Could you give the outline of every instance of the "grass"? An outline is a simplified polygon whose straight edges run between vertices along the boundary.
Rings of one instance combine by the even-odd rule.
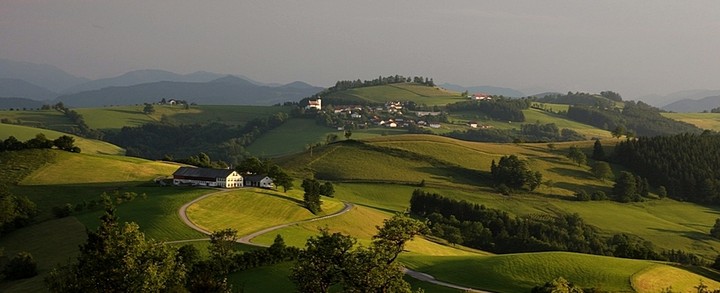
[[[232,125],[241,125],[255,118],[262,118],[278,112],[289,112],[289,107],[261,106],[205,105],[191,106],[190,109],[184,109],[183,106],[173,105],[154,105],[156,112],[149,115],[142,112],[144,105],[136,106],[119,106],[92,108],[82,108],[76,110],[84,117],[86,122],[91,128],[98,129],[117,129],[126,126],[138,126],[147,123],[160,121],[164,118],[173,123],[179,124],[202,123],[219,122]]]
[[[315,216],[302,206],[302,195],[298,192],[291,192],[287,194],[270,190],[249,188],[247,189],[239,189],[217,194],[202,200],[188,207],[187,212],[189,219],[199,226],[209,231],[232,228],[238,231],[238,235],[245,235],[269,227],[281,224],[313,218],[322,215],[329,214],[339,211],[343,208],[343,204],[337,200],[324,198],[322,206],[324,213]]]
[[[698,127],[703,129],[707,129],[716,131],[720,131],[720,113],[660,113],[664,117],[692,124]]]
[[[428,273],[443,281],[455,283],[471,287],[501,292],[528,292],[531,288],[561,276],[583,288],[594,288],[611,292],[632,292],[640,288],[639,292],[659,292],[650,286],[634,288],[631,284],[637,284],[640,276],[640,281],[662,279],[667,282],[676,290],[689,291],[683,276],[691,279],[696,286],[701,276],[682,270],[672,271],[664,271],[664,268],[673,268],[654,262],[561,252],[548,252],[486,256],[453,256],[447,257],[408,255],[401,255],[401,261],[411,268]],[[714,288],[720,285],[716,282],[706,280],[706,284]],[[665,272],[682,273],[676,277],[665,275]]]
[[[247,151],[254,155],[260,157],[275,157],[297,153],[304,151],[309,145],[313,145],[319,143],[325,143],[328,135],[333,134],[337,135],[339,140],[344,140],[344,131],[339,131],[335,129],[319,125],[313,119],[305,119],[291,118],[289,121],[261,136],[247,148]],[[371,128],[369,129],[363,129],[353,130],[351,138],[356,139],[363,139],[387,135],[408,133],[406,131],[398,129],[385,129]]]
[[[0,282],[0,291],[7,292],[47,292],[43,279],[56,264],[65,262],[70,258],[78,254],[78,246],[86,241],[85,228],[74,216],[62,219],[48,221],[9,233],[0,238],[0,247],[4,247],[4,254],[8,257],[12,257],[20,251],[29,251],[37,262],[39,275],[31,278],[14,281]]]
[[[467,100],[458,93],[441,89],[437,87],[429,87],[412,83],[405,83],[401,84],[395,84],[357,88],[330,94],[327,97],[351,98],[368,101],[374,103],[384,103],[390,101],[412,101],[419,104],[434,105],[442,105]]]
[[[4,124],[0,124],[0,139],[5,139],[10,136],[14,136],[21,141],[26,141],[33,138],[38,134],[42,133],[49,139],[55,139],[63,135],[67,135],[73,137],[75,140],[75,145],[81,148],[83,153],[100,154],[122,155],[126,152],[121,148],[117,146],[103,141],[88,139],[69,134],[47,129],[43,129],[20,125]]]
[[[671,266],[658,264],[647,268],[639,272],[632,276],[631,281],[633,288],[639,292],[660,292],[664,289],[671,288],[673,292],[683,292],[696,291],[695,286],[699,286],[700,280],[706,285],[710,291],[720,288],[720,283],[693,273],[683,269]]]
[[[32,127],[51,129],[64,132],[75,126],[76,126],[73,122],[58,111],[54,110],[34,110],[12,111],[0,110],[0,118],[8,118],[12,123]]]

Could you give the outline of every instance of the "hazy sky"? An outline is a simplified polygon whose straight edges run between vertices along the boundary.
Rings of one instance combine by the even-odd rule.
[[[140,1],[0,0],[0,58],[55,65],[73,74],[95,79],[118,75],[131,70],[153,68],[185,73],[201,70],[222,73],[242,74],[262,82],[288,82],[299,80],[322,86],[332,85],[338,79],[371,79],[379,75],[399,74],[430,76],[437,82],[449,82],[464,85],[489,85],[510,87],[522,90],[541,89],[584,91],[617,90],[627,99],[654,93],[661,94],[688,89],[719,89],[720,83],[720,1],[627,1],[547,1],[279,1],[166,1],[146,0]]]

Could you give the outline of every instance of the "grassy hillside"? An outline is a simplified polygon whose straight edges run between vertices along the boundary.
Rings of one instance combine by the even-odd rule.
[[[98,129],[105,129],[120,128],[124,126],[138,126],[146,123],[159,121],[166,119],[171,122],[179,124],[202,123],[218,122],[235,125],[241,125],[253,119],[270,115],[279,112],[289,112],[289,107],[255,106],[219,105],[196,105],[184,110],[184,106],[176,105],[154,105],[156,112],[149,115],[142,112],[144,107],[142,104],[137,106],[121,106],[90,108],[81,108],[76,110],[84,117],[86,122],[91,128]]]
[[[686,292],[690,291],[703,279],[710,288],[720,288],[720,283],[690,272],[654,262],[561,252],[515,254],[486,256],[449,256],[443,257],[431,256],[401,255],[401,260],[411,268],[429,273],[440,280],[500,292],[528,292],[531,288],[561,276],[583,288],[594,288],[611,292],[658,292],[662,289],[672,287],[673,291]]]
[[[0,139],[5,139],[10,136],[14,136],[21,141],[25,141],[35,137],[37,134],[42,133],[49,139],[55,139],[63,135],[67,135],[72,136],[75,140],[75,145],[81,148],[83,153],[100,154],[120,155],[124,154],[124,150],[116,145],[101,141],[88,139],[48,129],[43,129],[19,125],[5,124],[0,124]]]
[[[572,213],[578,213],[587,223],[599,227],[605,234],[630,233],[651,241],[660,249],[680,249],[702,255],[711,261],[720,249],[720,241],[710,237],[708,233],[720,209],[666,199],[624,204],[611,201],[589,202],[577,202],[572,195],[579,190],[590,192],[598,190],[610,195],[613,182],[595,179],[591,174],[588,166],[579,166],[564,157],[568,147],[575,144],[589,152],[592,142],[558,143],[552,151],[544,144],[498,144],[465,142],[442,137],[422,135],[382,136],[368,140],[365,145],[348,143],[333,144],[317,150],[311,158],[307,153],[285,160],[284,164],[303,176],[313,173],[316,177],[345,182],[337,185],[338,198],[360,203],[367,206],[389,211],[402,211],[408,207],[411,194],[421,180],[425,180],[425,190],[439,193],[445,196],[482,204],[518,215]],[[490,187],[492,183],[486,179],[491,161],[510,154],[515,154],[529,161],[531,169],[539,171],[543,174],[543,180],[552,180],[554,184],[540,186],[534,193],[509,196],[500,195]],[[616,172],[621,171],[619,167],[614,166]]]
[[[662,116],[676,120],[692,124],[698,127],[703,129],[707,129],[716,131],[720,131],[720,113],[661,113]]]
[[[34,110],[12,111],[2,110],[0,113],[0,118],[7,118],[14,124],[20,124],[26,126],[51,129],[61,131],[67,131],[72,127],[76,126],[71,120],[58,111],[54,110]]]
[[[411,83],[403,83],[399,84],[393,84],[358,88],[332,93],[325,96],[330,98],[335,97],[346,99],[362,101],[374,103],[384,103],[390,101],[412,101],[419,104],[434,105],[444,105],[450,103],[466,100],[466,97],[461,97],[459,93],[445,90],[437,87],[432,87]]]
[[[309,146],[318,143],[325,143],[328,135],[333,134],[337,135],[340,140],[344,140],[344,131],[339,131],[335,129],[318,125],[313,119],[303,119],[291,118],[289,121],[261,136],[246,149],[254,156],[263,157],[274,157],[301,152]],[[396,129],[371,128],[373,129],[363,129],[353,130],[351,139],[363,139],[385,135],[402,134],[408,133],[404,130]]]
[[[200,227],[210,231],[228,228],[236,229],[239,235],[245,235],[269,227],[285,223],[318,217],[302,206],[302,192],[294,191],[287,194],[275,191],[262,189],[239,189],[217,194],[202,200],[188,207],[187,214],[190,220]],[[336,200],[325,198],[322,205],[323,211],[321,215],[330,214],[339,211],[343,208],[343,204]]]

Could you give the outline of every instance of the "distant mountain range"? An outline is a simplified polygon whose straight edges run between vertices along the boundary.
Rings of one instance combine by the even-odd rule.
[[[46,103],[39,101],[24,98],[8,97],[0,97],[0,110],[13,109],[37,109],[41,107]]]
[[[502,95],[508,97],[522,97],[526,95],[524,93],[514,89],[501,87],[489,86],[473,86],[467,87],[448,83],[444,83],[438,86],[451,90],[461,92],[468,91],[469,94],[476,93],[484,93],[492,95]]]
[[[703,98],[699,99],[685,99],[673,102],[661,108],[668,111],[679,112],[698,112],[709,111],[714,108],[720,107],[720,91],[717,91],[717,95],[713,96],[707,96]]]
[[[92,80],[74,76],[53,66],[0,59],[0,97],[10,97],[54,103],[60,101],[71,107],[91,107],[107,105],[124,105],[158,101],[163,98],[181,99],[200,104],[234,104],[267,105],[289,101],[296,101],[319,92],[324,89],[298,81],[284,85],[273,83],[261,83],[240,75],[235,76],[201,71],[183,75],[163,70],[149,69],[132,71],[115,77]],[[0,104],[1,109],[31,107],[35,104],[2,98]]]
[[[60,96],[56,101],[61,101],[68,107],[94,107],[112,105],[126,105],[156,102],[162,99],[178,99],[201,104],[234,105],[269,105],[291,101],[297,101],[304,97],[310,96],[324,89],[300,82],[294,82],[287,85],[274,87],[257,85],[249,81],[233,76],[227,76],[207,82],[190,82],[162,81],[126,86],[113,86],[95,90]]]

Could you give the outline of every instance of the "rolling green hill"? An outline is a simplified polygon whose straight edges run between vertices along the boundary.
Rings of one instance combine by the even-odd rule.
[[[420,256],[409,254],[401,255],[401,260],[411,268],[428,273],[443,281],[500,292],[528,292],[531,288],[561,276],[583,288],[594,288],[609,292],[658,292],[671,286],[673,291],[686,292],[692,291],[701,279],[711,288],[720,288],[720,283],[684,270],[656,262],[561,252],[548,252],[483,256]]]
[[[332,98],[337,98],[345,100],[353,100],[361,102],[378,103],[384,103],[390,101],[412,101],[419,104],[434,105],[444,105],[450,103],[461,101],[467,98],[461,97],[459,93],[445,90],[438,87],[430,87],[413,83],[398,83],[385,85],[357,88],[331,93],[322,98],[328,98],[328,103],[332,103]]]
[[[716,131],[720,131],[720,113],[660,113],[665,117],[684,122],[692,124],[702,129],[707,129]]]
[[[49,139],[55,139],[63,135],[69,135],[75,139],[75,145],[81,148],[83,153],[96,154],[121,155],[125,152],[122,148],[109,143],[97,140],[88,139],[56,131],[19,125],[5,124],[0,124],[0,139],[5,139],[10,136],[14,136],[21,141],[25,141],[35,137],[37,134],[42,133]]]

